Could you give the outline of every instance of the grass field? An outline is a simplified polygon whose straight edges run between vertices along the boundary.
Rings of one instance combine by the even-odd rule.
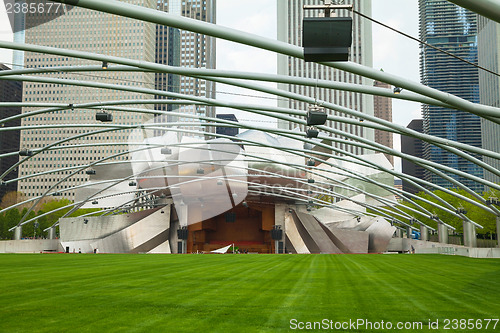
[[[43,255],[0,255],[0,331],[5,332],[109,332],[113,331],[132,332],[234,332],[289,331],[291,319],[296,319],[292,326],[326,319],[338,322],[361,319],[372,322],[422,322],[424,330],[400,330],[406,332],[428,331],[429,320],[439,320],[439,329],[432,332],[483,332],[486,322],[482,321],[483,329],[463,330],[443,329],[446,319],[493,319],[500,317],[500,260],[431,255],[131,255],[47,254]],[[352,332],[374,332],[364,326],[358,329],[342,330]],[[495,322],[490,322],[488,332],[492,327]],[[499,323],[494,331],[500,331]]]

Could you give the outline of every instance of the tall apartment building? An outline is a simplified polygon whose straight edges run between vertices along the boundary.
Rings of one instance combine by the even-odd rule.
[[[25,30],[25,43],[91,52],[151,62],[155,60],[155,25],[122,17],[75,7],[66,14],[44,24]],[[95,117],[98,110],[92,109],[71,108],[70,104],[76,105],[89,102],[150,99],[155,98],[147,94],[56,84],[25,82],[23,88],[23,101],[34,103],[63,103],[69,106],[65,109],[23,118],[22,125],[28,128],[21,133],[21,147],[32,150],[38,150],[56,142],[82,134],[96,131],[100,128],[83,126],[83,124],[103,124],[96,121]],[[28,198],[40,195],[64,178],[70,175],[70,171],[61,169],[87,164],[117,154],[116,158],[108,159],[107,162],[128,160],[128,142],[130,130],[118,130],[98,133],[54,146],[87,145],[74,148],[54,149],[37,154],[22,164],[19,170],[20,177],[38,174],[36,178],[21,180],[18,185],[18,190],[26,194]],[[70,74],[43,74],[44,76],[114,84],[151,89],[155,87],[154,74],[138,72],[115,72],[111,71]],[[76,59],[45,54],[26,52],[24,59],[26,68],[79,65],[102,65],[93,61]],[[85,172],[80,172],[57,185],[56,189],[66,198],[73,200],[75,194],[72,188],[87,181],[88,177]],[[147,121],[152,117],[136,113],[106,110],[113,115],[113,124],[136,125]],[[125,0],[129,3],[155,9],[157,4],[152,0]],[[60,125],[60,128],[36,128],[37,125]],[[36,108],[23,108],[23,113],[43,108],[43,104]],[[25,20],[38,19],[28,13]],[[134,105],[141,108],[148,108],[148,105]]]
[[[18,81],[14,81],[0,80],[0,102],[22,102],[22,83]],[[14,131],[0,131],[0,155],[19,151],[19,142],[20,130]],[[0,158],[0,176],[18,161],[17,155],[14,155]],[[2,107],[0,113],[2,119],[8,118],[17,115],[21,114],[21,107]],[[11,182],[0,186],[0,201],[7,192],[17,191],[17,182]],[[4,177],[2,180],[4,182],[18,178],[18,170],[15,169]],[[1,125],[3,128],[8,127],[16,127],[20,125],[20,120],[14,120]],[[0,71],[6,70],[10,70],[10,68],[0,63]]]
[[[171,66],[180,66],[180,57],[181,51],[180,47],[181,43],[180,38],[181,33],[179,29],[174,28],[162,25],[156,25],[156,39],[155,62],[159,64]],[[180,76],[168,73],[155,73],[155,89],[158,90],[180,93]],[[159,104],[155,105],[155,110],[170,111],[177,109],[177,107],[170,104]],[[158,9],[169,13],[168,2],[157,2]],[[157,118],[157,122],[163,122],[167,121],[167,117],[162,116]],[[156,99],[168,99],[164,96],[157,96]]]
[[[215,38],[197,33],[161,26],[157,26],[156,62],[164,64],[185,67],[214,69],[216,65],[216,57]],[[216,23],[216,0],[158,0],[157,9],[163,11],[211,23]],[[156,78],[157,88],[193,96],[215,98],[215,83],[201,79],[182,76],[170,75],[158,74]],[[210,106],[196,105],[185,105],[178,107],[172,107],[167,110],[175,110],[179,112],[197,116],[204,116],[215,117],[215,108]],[[215,128],[211,127],[204,128],[195,125],[187,128],[215,132]],[[199,122],[190,118],[179,117],[173,119],[183,122]]]
[[[156,39],[155,62],[159,64],[171,66],[180,66],[180,57],[181,53],[180,44],[181,33],[179,29],[174,28],[162,25],[156,25]],[[155,73],[155,89],[158,90],[176,93],[180,93],[180,76],[168,73]],[[170,1],[171,7],[168,1],[157,3],[157,9],[167,12],[171,12],[175,10],[174,1]],[[179,106],[172,104],[155,104],[155,110],[166,111],[178,111]],[[155,123],[161,123],[174,122],[175,119],[164,114],[162,115],[156,115],[154,119]],[[155,130],[155,136],[161,136],[165,132],[160,130]],[[156,99],[166,100],[171,99],[157,94]]]
[[[500,24],[478,15],[478,58],[479,65],[488,69],[496,73],[500,72],[500,60],[498,56],[500,53]],[[479,70],[479,81],[480,103],[496,107],[500,107],[500,81],[499,77],[485,71]],[[500,153],[500,125],[481,118],[482,140],[483,148],[495,152]],[[500,171],[500,160],[484,156],[483,160]],[[496,183],[500,183],[500,178],[492,173],[485,170],[484,175],[485,179]]]
[[[372,80],[353,74],[314,63],[307,63],[300,59],[293,58],[288,56],[278,55],[278,74],[316,79],[367,85],[372,85]],[[303,12],[303,5],[321,5],[324,1],[316,0],[291,0],[289,1],[277,1],[278,27],[277,31],[279,40],[294,45],[302,46],[302,21],[305,14],[307,17],[320,16],[321,10]],[[373,115],[373,97],[369,95],[328,89],[319,89],[288,84],[279,84],[278,88],[332,103],[371,115]],[[372,68],[372,37],[371,22],[364,19],[345,10],[337,11],[338,16],[348,16],[353,15],[353,41],[350,51],[349,60]],[[328,126],[362,137],[374,140],[373,130],[364,128],[360,126],[329,121]],[[371,0],[345,0],[344,4],[353,4],[355,9],[367,15],[371,15]],[[278,105],[282,107],[308,111],[309,104],[293,100],[280,100]],[[339,148],[357,154],[364,154],[363,149],[347,144],[335,144]],[[278,127],[286,129],[292,129],[297,125],[284,121],[278,121]],[[339,115],[336,111],[330,114]]]
[[[392,99],[387,97],[381,96],[374,96],[374,116],[387,121],[392,122]],[[390,148],[393,148],[393,134],[390,132],[379,130],[375,130],[375,142],[376,142]],[[374,81],[374,87],[385,88],[391,88],[390,84],[378,81]],[[394,164],[394,157],[389,154],[385,154],[385,155],[393,166]]]
[[[401,149],[402,153],[410,155],[419,158],[423,158],[423,141],[417,138],[412,137],[404,135],[401,135]],[[419,179],[423,179],[424,175],[424,168],[408,160],[404,159],[402,161],[402,173],[408,175],[413,176]],[[423,119],[414,119],[408,124],[407,128],[418,132],[423,133]],[[403,190],[407,192],[414,193],[420,192],[420,190],[406,180],[403,179]]]
[[[25,31],[26,27],[25,22],[25,15],[21,11],[14,14],[14,18],[13,41],[16,43],[25,43]],[[24,66],[24,51],[18,50],[14,50],[13,52],[12,69],[22,69]]]
[[[477,36],[477,15],[463,8],[443,0],[419,0],[419,22],[420,40],[474,63],[478,61]],[[420,65],[422,83],[433,88],[455,95],[475,103],[479,103],[479,76],[477,68],[429,47],[421,44]],[[482,147],[481,138],[481,123],[479,117],[464,111],[428,105],[423,105],[424,133],[478,147]],[[430,144],[424,144],[424,157],[429,160],[467,173],[479,177],[483,177],[483,170],[475,164]],[[441,177],[426,171],[425,176],[426,180],[438,185],[446,187],[456,186]],[[478,192],[483,191],[484,186],[465,178],[450,174],[449,176]]]

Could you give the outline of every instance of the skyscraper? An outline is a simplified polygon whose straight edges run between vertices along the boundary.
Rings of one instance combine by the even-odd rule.
[[[22,11],[18,11],[20,12],[14,13],[14,28],[13,41],[17,43],[25,43],[25,15]],[[12,69],[22,69],[24,65],[24,52],[20,50],[14,50],[13,53]]]
[[[419,21],[420,40],[474,63],[478,61],[477,36],[477,14],[443,0],[419,0]],[[438,90],[449,93],[475,103],[479,103],[479,77],[477,68],[427,46],[421,44],[420,65],[422,83]],[[424,133],[463,143],[477,147],[481,147],[481,125],[479,117],[464,111],[428,105],[423,105]],[[483,176],[482,169],[471,162],[430,144],[424,144],[424,157],[429,160],[479,177]],[[455,187],[452,183],[432,173],[426,171],[425,176],[426,180],[438,185],[446,187]],[[483,185],[462,177],[452,174],[448,175],[477,192],[483,191]]]
[[[25,43],[91,52],[150,62],[154,62],[155,42],[155,24],[75,7],[67,13],[51,21],[25,30]],[[71,108],[70,104],[75,105],[90,102],[102,102],[110,100],[131,100],[150,99],[154,97],[142,93],[138,93],[54,84],[24,82],[23,101],[28,102],[68,104],[67,108],[52,112],[23,118],[22,125],[28,128],[21,133],[21,147],[32,150],[37,150],[57,141],[97,130],[79,125],[96,123],[96,109]],[[62,145],[72,145],[91,144],[93,146],[48,150],[34,156],[20,166],[19,173],[20,177],[39,174],[36,178],[21,180],[18,185],[18,190],[25,193],[29,198],[40,195],[71,173],[61,169],[98,161],[106,157],[128,151],[127,143],[130,130],[122,130],[95,134],[84,138],[74,139]],[[154,74],[139,72],[122,72],[104,71],[97,73],[57,74],[45,74],[46,77],[52,77],[101,82],[154,89]],[[25,68],[79,65],[102,65],[92,61],[29,52],[25,52]],[[141,124],[152,118],[137,113],[103,110],[112,113],[114,123],[129,125]],[[74,191],[68,190],[87,181],[88,177],[83,171],[56,186],[67,199],[74,199]],[[156,3],[152,0],[128,0],[125,2],[150,8],[156,8]],[[39,125],[54,125],[61,125],[61,128],[29,128]],[[107,161],[127,160],[129,156],[125,154]],[[40,18],[27,13],[26,21]],[[24,113],[40,108],[23,108]],[[139,108],[149,108],[146,104]]]
[[[304,16],[319,16],[320,10],[311,10],[304,12],[303,5],[321,5],[324,1],[316,0],[292,0],[288,1],[277,1],[278,27],[278,40],[302,47],[302,21]],[[287,56],[278,55],[278,74],[318,79],[367,85],[372,85],[372,80],[360,76],[314,63],[307,63],[302,60]],[[299,86],[288,84],[278,84],[279,88],[285,90],[343,106],[373,116],[373,99],[370,95],[327,89]],[[342,16],[353,15],[353,41],[350,51],[349,60],[372,68],[372,35],[370,22],[345,10],[339,10],[337,15]],[[354,134],[358,136],[373,140],[374,136],[373,130],[354,125],[335,122],[329,122],[328,126]],[[353,4],[355,9],[367,15],[371,15],[371,0],[346,0],[345,4]],[[308,110],[309,104],[292,100],[284,100],[280,99],[278,103],[280,107],[302,110]],[[336,147],[358,154],[362,154],[364,149],[345,144],[337,144]],[[296,125],[283,121],[278,121],[278,127],[292,130]],[[333,110],[331,114],[338,115]]]
[[[235,127],[227,127],[220,126],[216,127],[216,133],[219,134],[230,136],[237,136],[239,133],[239,128]],[[219,119],[236,122],[238,122],[238,120],[234,114],[218,114],[215,116]]]
[[[478,16],[478,45],[479,65],[499,74],[500,66],[500,60],[498,56],[500,53],[500,24],[490,20],[482,16]],[[499,77],[484,71],[479,71],[479,79],[480,103],[496,107],[500,107],[500,81]],[[483,148],[495,152],[500,153],[500,125],[481,118],[482,138]],[[484,175],[485,179],[496,183],[500,183],[500,178],[489,171],[484,171]],[[485,162],[499,170],[500,170],[500,160],[488,157],[484,157]]]
[[[171,66],[180,66],[180,55],[181,51],[180,47],[181,43],[180,38],[181,34],[179,29],[174,28],[162,25],[156,25],[156,39],[155,62],[159,64]],[[155,73],[155,89],[179,93],[180,89],[180,77],[177,75],[166,73]],[[159,104],[154,108],[158,110],[166,110],[170,111],[173,109],[171,105]],[[158,10],[168,12],[168,3],[158,2]],[[165,99],[165,96],[157,96],[158,99]]]
[[[171,66],[180,66],[181,42],[181,33],[179,29],[174,28],[163,25],[156,25],[156,39],[155,62],[159,64]],[[169,92],[180,93],[180,76],[167,73],[155,73],[155,89]],[[179,1],[157,1],[157,9],[163,11],[173,13],[180,15],[180,4],[175,5]],[[156,104],[154,110],[169,111],[178,111],[178,106],[171,104]],[[174,120],[166,115],[158,115],[154,118],[156,123],[165,123]],[[160,131],[155,129],[155,137],[164,134]],[[156,99],[170,99],[166,97],[156,95]]]
[[[374,116],[387,121],[392,122],[392,99],[388,97],[380,96],[374,96]],[[379,130],[375,130],[375,142],[376,142],[390,148],[393,148],[393,135],[391,132]],[[378,81],[374,81],[374,87],[385,88],[391,88],[390,84]],[[394,157],[389,154],[385,154],[389,161],[394,165]]]
[[[0,102],[22,102],[22,83],[18,81],[12,81],[0,80]],[[15,152],[19,150],[19,140],[20,130],[8,131],[0,132],[0,155],[3,154]],[[0,158],[0,175],[7,171],[8,169],[18,161],[17,155],[14,155]],[[2,107],[0,112],[2,119],[21,114],[21,107]],[[6,184],[0,184],[0,201],[5,193],[17,190],[17,182]],[[17,178],[18,174],[17,169],[9,173],[1,180],[4,182]],[[16,127],[20,125],[20,120],[14,120],[1,125],[3,127]],[[0,64],[0,71],[9,70],[7,66]]]
[[[161,26],[157,26],[157,53],[156,58],[157,62],[177,66],[185,67],[214,69],[216,65],[216,51],[214,38],[202,34]],[[161,0],[157,2],[158,10],[211,23],[216,23],[216,0]],[[215,98],[215,83],[213,82],[191,77],[171,75],[165,80],[166,74],[159,74],[156,78],[157,88],[181,93],[186,95]],[[187,105],[174,108],[179,112],[199,116],[215,117],[215,107],[200,105]],[[179,117],[178,121],[189,122],[194,119]],[[215,132],[215,128],[207,126],[206,131]],[[202,128],[195,126],[191,129],[204,130]],[[166,63],[166,59],[172,63]]]
[[[419,158],[423,158],[423,141],[417,138],[412,137],[404,135],[401,135],[401,149],[402,153],[410,155]],[[402,159],[402,173],[408,175],[413,176],[419,179],[423,179],[424,173],[424,168],[406,159]],[[421,133],[423,132],[423,119],[414,119],[408,124],[407,128],[415,131]],[[403,179],[403,190],[412,193],[416,193],[421,190],[418,189],[406,180]]]

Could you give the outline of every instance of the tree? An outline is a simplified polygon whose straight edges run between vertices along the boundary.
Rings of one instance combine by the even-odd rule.
[[[34,224],[33,222],[29,222],[31,223],[24,224],[22,229],[22,233],[23,237],[30,238],[35,236],[35,229]],[[26,221],[33,219],[36,215],[37,214],[33,211],[31,211],[25,220]],[[22,214],[23,217],[27,212],[27,209],[25,208],[24,207]]]
[[[477,228],[476,231],[479,234],[492,234],[496,233],[496,216],[484,209],[470,202],[464,200],[442,190],[434,190],[433,194],[450,204],[453,208],[447,207],[452,210],[461,208],[465,209],[468,218],[484,227],[483,229]],[[430,213],[438,216],[440,220],[454,227],[458,233],[463,233],[463,222],[462,218],[455,216],[455,214],[450,213],[431,204],[423,201],[424,199],[430,202],[446,207],[436,198],[424,192],[421,192],[416,195],[422,199],[414,199],[415,203],[419,205]],[[437,228],[437,222],[425,216],[423,216],[403,207],[404,208],[400,208],[414,218],[434,228]],[[478,203],[484,206],[475,196],[464,190],[455,188],[449,190]],[[483,194],[483,198],[496,197],[500,197],[500,191],[491,189]],[[412,203],[404,201],[402,205],[408,207],[413,208],[418,210],[417,206]],[[387,209],[393,210],[391,207]]]
[[[5,224],[4,230],[5,228],[6,232],[5,238],[12,239],[13,233],[13,232],[6,231],[11,228],[16,226],[19,223],[21,216],[18,209],[11,209],[5,213]]]
[[[47,216],[43,216],[37,219],[39,226],[39,227],[37,230],[37,235],[44,237],[46,236],[46,232],[43,231],[51,226],[51,225],[48,220]],[[45,214],[43,210],[39,210],[37,213],[38,216]]]
[[[6,220],[5,215],[2,213],[0,213],[0,239],[6,239],[7,237]]]
[[[60,200],[52,200],[45,203],[40,209],[46,212],[52,212],[46,216],[48,226],[50,226],[57,222],[62,216],[68,212],[71,208],[69,208],[59,209],[65,206],[69,205],[73,202],[67,199],[64,199]]]
[[[25,194],[21,192],[13,191],[6,193],[2,198],[1,202],[0,203],[0,209],[3,209],[14,205],[25,200]],[[29,204],[24,204],[26,205],[22,205],[23,208]]]

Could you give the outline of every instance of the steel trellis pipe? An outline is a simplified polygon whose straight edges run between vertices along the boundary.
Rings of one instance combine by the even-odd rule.
[[[294,45],[230,28],[219,26],[213,24],[163,12],[148,8],[112,0],[103,1],[95,0],[53,0],[57,2],[62,3],[140,20],[153,23],[160,24],[227,40],[298,58],[303,59],[303,48]],[[441,92],[418,83],[409,81],[404,78],[382,72],[365,66],[350,62],[329,62],[321,64],[391,84],[455,106],[456,108],[468,111],[475,114],[496,117],[500,117],[500,109],[484,105],[480,105],[472,103],[450,94]]]
[[[463,148],[464,146],[468,147],[470,151],[498,159],[500,154],[475,147],[466,145],[432,136],[432,140],[443,142],[445,145],[455,146]],[[243,106],[236,103],[223,103],[212,100],[200,98],[190,97],[194,100],[201,101],[206,101],[214,105],[230,107],[247,110],[256,108],[256,106]],[[50,79],[36,78],[31,78],[26,78],[27,81],[36,81],[56,83],[64,82],[76,85],[85,85],[85,83],[79,81]],[[477,178],[466,173],[439,165],[437,165],[438,168],[442,168],[454,173],[460,173],[463,177],[470,178],[472,177]],[[497,185],[482,179],[474,179],[474,180],[491,187],[497,188]],[[278,108],[264,107],[259,106],[260,109],[267,109],[276,112],[278,109],[281,112],[285,112]],[[163,94],[169,96],[173,95],[177,97],[181,96],[185,98],[190,98],[186,96],[178,94],[163,92]],[[121,86],[114,85],[114,89],[129,91],[132,90]],[[474,158],[464,153],[457,151],[460,156],[470,159],[474,159]],[[107,84],[92,84],[91,86],[96,85],[100,87],[105,87],[108,89],[113,89]],[[322,106],[345,109],[325,102]],[[308,101],[312,99],[309,98],[297,96],[298,98]],[[384,122],[389,126],[399,127],[398,126],[388,122]],[[323,126],[322,129],[332,132],[333,130]],[[142,92],[151,90],[148,89],[136,89]],[[305,111],[296,111],[297,114],[305,114]],[[364,141],[371,145],[375,145],[375,143],[365,140]],[[421,160],[422,163],[432,163],[431,161]],[[356,140],[362,140],[362,138],[350,136]],[[492,170],[490,166],[488,166],[489,170],[494,173],[499,171]],[[408,133],[408,129],[401,130]],[[431,137],[424,135],[420,135],[421,137]],[[400,153],[393,150],[395,153],[400,154]],[[373,117],[375,122],[377,118]],[[386,146],[382,149],[388,149]],[[365,118],[370,117],[365,115]],[[425,141],[431,140],[429,138]],[[383,120],[377,120],[381,122]],[[353,111],[348,109],[346,110]]]

